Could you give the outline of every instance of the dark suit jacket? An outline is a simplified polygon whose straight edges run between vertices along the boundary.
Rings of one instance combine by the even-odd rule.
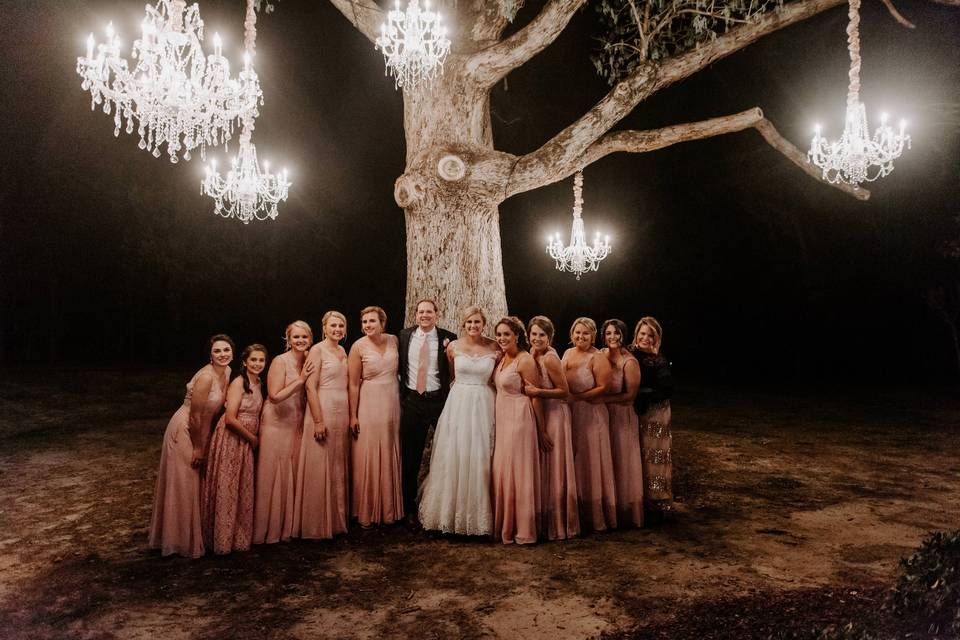
[[[399,335],[399,354],[398,371],[401,398],[405,397],[410,390],[407,385],[408,367],[408,354],[412,335],[418,327],[414,326],[403,329]],[[450,378],[449,365],[445,352],[446,348],[444,344],[445,341],[451,342],[457,338],[455,334],[436,326],[438,334],[438,350],[437,355],[441,390],[444,396],[449,392]]]

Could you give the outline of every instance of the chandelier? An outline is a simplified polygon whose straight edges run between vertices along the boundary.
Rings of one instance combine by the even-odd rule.
[[[823,179],[833,183],[846,182],[855,186],[866,181],[874,181],[891,173],[894,168],[893,161],[901,155],[904,147],[910,148],[910,136],[905,134],[905,121],[900,120],[899,131],[895,133],[886,121],[886,114],[882,115],[880,125],[871,138],[867,122],[865,106],[859,101],[860,73],[859,11],[860,0],[849,0],[848,49],[851,60],[844,132],[838,141],[829,141],[822,137],[819,125],[817,125],[808,155],[810,161],[822,170]]]
[[[569,271],[575,273],[578,281],[583,273],[597,270],[600,262],[612,251],[608,235],[601,241],[599,232],[595,235],[592,247],[586,243],[583,221],[581,217],[583,201],[582,196],[583,174],[581,169],[576,174],[574,180],[574,196],[573,219],[570,245],[565,247],[561,242],[559,233],[549,237],[546,252],[555,262],[555,267],[560,271]]]
[[[216,146],[230,139],[236,122],[247,113],[255,113],[262,99],[258,78],[248,65],[236,80],[230,76],[230,64],[222,54],[222,44],[218,35],[214,36],[214,53],[205,57],[201,44],[204,26],[197,3],[186,8],[186,0],[159,0],[155,6],[147,5],[140,38],[134,41],[131,56],[137,62],[133,66],[120,54],[120,41],[111,24],[107,28],[107,41],[97,45],[92,33],[88,39],[86,55],[77,59],[77,72],[82,77],[81,88],[91,93],[91,110],[102,104],[103,113],[114,115],[114,135],[118,137],[122,126],[129,135],[135,127],[140,138],[139,147],[159,158],[164,145],[172,163],[176,163],[180,156],[189,161],[191,150],[199,146],[203,157],[206,146]]]
[[[419,0],[409,0],[405,13],[400,10],[400,0],[396,0],[396,8],[388,12],[386,22],[381,25],[381,34],[376,41],[376,48],[383,52],[385,63],[385,72],[394,75],[395,87],[414,90],[421,81],[432,82],[443,70],[443,64],[449,52],[451,43],[446,36],[446,28],[441,24],[442,19],[439,13],[430,10],[429,0],[424,1],[424,10],[420,9]]]
[[[253,220],[277,219],[278,214],[277,205],[288,198],[290,184],[286,168],[279,174],[270,174],[269,163],[264,162],[262,169],[257,158],[256,146],[251,141],[254,125],[254,113],[244,114],[238,154],[232,161],[230,169],[224,178],[217,172],[215,160],[205,167],[205,177],[201,184],[201,193],[213,197],[215,202],[215,213],[225,218],[235,218],[246,224]],[[245,24],[245,70],[255,75],[252,65],[256,37],[254,0],[248,0]]]

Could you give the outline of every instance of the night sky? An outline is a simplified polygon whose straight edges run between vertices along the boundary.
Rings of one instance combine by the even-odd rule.
[[[324,310],[338,308],[351,319],[349,342],[359,336],[357,312],[370,303],[386,308],[392,333],[402,328],[405,278],[404,220],[391,194],[404,165],[401,97],[383,71],[382,56],[327,1],[283,0],[274,14],[258,16],[257,65],[266,101],[253,133],[260,157],[290,168],[293,186],[276,222],[245,225],[213,216],[213,201],[200,194],[201,159],[172,165],[137,149],[137,136],[112,137],[113,119],[91,108],[74,69],[87,35],[112,19],[128,50],[143,15],[143,0],[16,2],[3,2],[0,184],[0,356],[5,363],[72,366],[200,364],[206,335],[225,330],[241,345],[260,340],[277,353],[286,322],[301,317],[317,329]],[[960,10],[927,2],[899,0],[896,4],[918,29],[901,28],[877,0],[862,9],[863,98],[872,125],[881,109],[908,120],[913,143],[890,176],[870,186],[872,200],[862,203],[805,175],[751,130],[645,154],[610,156],[585,169],[584,216],[589,236],[598,228],[612,235],[613,254],[580,281],[556,271],[543,249],[547,232],[569,233],[573,180],[511,198],[501,206],[504,265],[510,311],[524,319],[541,312],[557,320],[561,339],[574,316],[621,317],[631,326],[642,315],[656,315],[665,327],[664,349],[678,374],[721,381],[823,381],[915,383],[948,377],[952,355],[947,330],[923,299],[928,287],[960,281],[957,262],[941,257],[942,242],[960,232]],[[805,150],[817,121],[832,139],[840,134],[847,85],[846,10],[840,7],[773,35],[645,102],[617,128],[648,128],[724,115],[759,106],[784,136]],[[607,90],[588,59],[595,27],[590,9],[581,12],[555,44],[495,89],[492,101],[497,148],[514,153],[532,151],[595,103]],[[219,30],[234,64],[240,63],[243,2],[202,1],[208,41]],[[543,3],[529,0],[517,20],[527,22]],[[222,148],[211,153],[224,163]]]

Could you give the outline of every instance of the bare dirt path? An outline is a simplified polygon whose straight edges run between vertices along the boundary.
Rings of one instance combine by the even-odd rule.
[[[165,372],[6,372],[0,384],[0,637],[21,638],[513,638],[561,640],[608,636],[652,638],[766,638],[783,625],[838,622],[869,615],[894,574],[899,558],[916,546],[928,531],[960,528],[960,403],[946,391],[881,391],[840,395],[747,393],[742,391],[689,388],[674,407],[678,508],[663,524],[526,548],[462,539],[432,539],[401,526],[353,532],[332,542],[259,546],[249,553],[192,561],[159,557],[144,548],[162,432],[189,374]]]

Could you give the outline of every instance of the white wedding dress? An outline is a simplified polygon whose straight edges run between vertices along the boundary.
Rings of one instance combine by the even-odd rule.
[[[491,353],[474,356],[455,352],[455,379],[435,429],[429,473],[425,482],[419,509],[419,518],[424,529],[467,535],[488,535],[492,533],[493,519],[490,492],[491,468],[494,439],[495,391],[490,384],[490,377],[496,363],[496,355]]]

